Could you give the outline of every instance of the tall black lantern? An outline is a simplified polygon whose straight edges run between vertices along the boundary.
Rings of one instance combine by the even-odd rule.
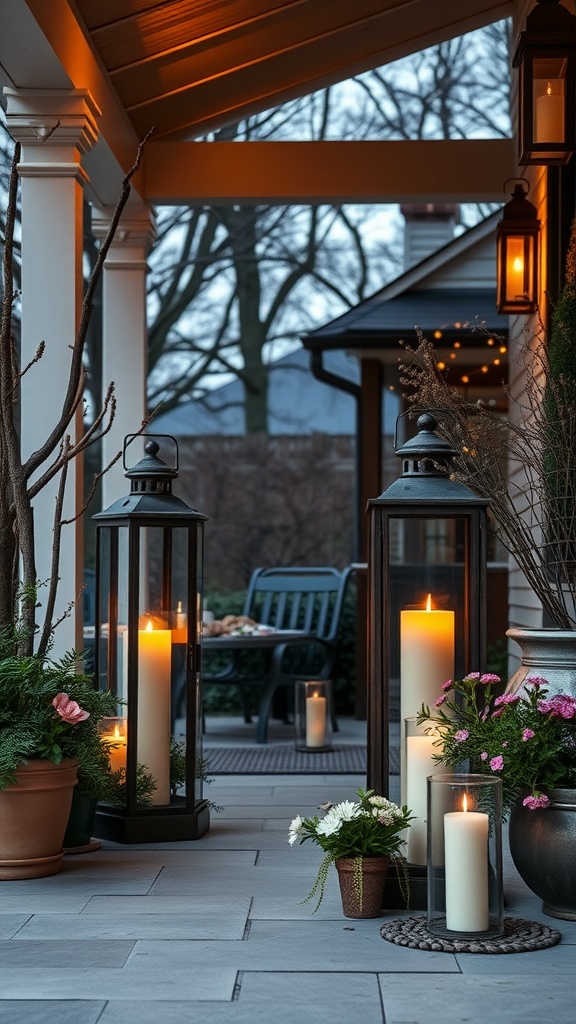
[[[520,35],[512,64],[519,69],[519,164],[560,165],[568,163],[576,146],[576,17],[558,0],[540,0],[527,17],[525,30]]]
[[[156,439],[145,438],[145,457],[125,473],[131,484],[130,493],[96,516],[96,609],[95,642],[96,671],[100,686],[119,695],[118,719],[106,722],[107,738],[112,741],[112,769],[125,769],[125,790],[97,807],[95,835],[126,843],[197,839],[209,829],[209,805],[202,795],[201,744],[200,642],[202,613],[203,527],[206,517],[172,494],[172,482],[178,475],[176,439],[157,434],[172,447],[172,466],[158,457],[160,447]],[[130,435],[124,443],[124,465],[126,469],[126,451],[137,435]]]
[[[445,681],[484,668],[486,639],[486,542],[488,501],[473,494],[466,486],[450,478],[450,461],[456,453],[449,443],[435,432],[437,424],[434,417],[427,412],[418,418],[418,434],[396,450],[402,461],[402,475],[381,496],[368,502],[370,528],[368,581],[368,786],[378,793],[389,795],[389,774],[396,774],[393,763],[400,765],[400,797],[406,802],[406,781],[402,771],[405,747],[405,721],[414,719],[423,703],[433,707]]]
[[[497,294],[496,305],[499,313],[512,315],[519,314],[526,315],[535,311],[538,298],[538,243],[540,228],[536,207],[527,200],[528,184],[524,179],[518,179],[511,195],[511,199],[503,208],[502,217],[497,226]]]

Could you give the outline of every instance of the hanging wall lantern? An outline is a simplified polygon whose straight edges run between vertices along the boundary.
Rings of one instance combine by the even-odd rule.
[[[513,191],[511,200],[504,206],[502,219],[497,226],[497,312],[504,314],[529,314],[535,312],[538,295],[538,239],[540,227],[536,207],[526,199],[529,187],[525,179],[518,179]]]
[[[475,495],[468,487],[450,478],[450,461],[456,453],[449,443],[435,432],[436,419],[427,412],[418,418],[418,434],[395,452],[402,461],[402,475],[379,497],[369,501],[368,602],[368,787],[389,796],[389,775],[400,773],[400,798],[407,803],[407,782],[403,755],[405,722],[417,716],[423,703],[433,707],[445,681],[484,668],[486,639],[486,541],[488,501]],[[421,779],[424,794],[427,771]]]
[[[173,466],[158,457],[159,443],[147,437],[144,458],[126,474],[131,483],[130,493],[96,516],[96,611],[95,644],[96,669],[99,686],[118,695],[118,742],[112,730],[107,738],[114,742],[112,762],[120,786],[98,805],[95,828],[97,836],[127,843],[196,839],[210,828],[208,804],[202,797],[200,649],[202,606],[203,528],[205,517],[172,494],[172,480],[177,477],[178,450],[175,439],[157,435],[172,446]],[[130,435],[124,443],[124,467],[127,448],[138,435]]]
[[[557,0],[539,0],[526,19],[526,30],[521,33],[512,66],[519,68],[519,164],[559,165],[568,163],[576,146],[576,76],[575,72],[576,50],[576,17]]]

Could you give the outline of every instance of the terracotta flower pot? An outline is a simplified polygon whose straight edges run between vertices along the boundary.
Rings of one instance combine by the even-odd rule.
[[[390,858],[386,856],[366,857],[336,858],[335,863],[338,874],[344,916],[354,918],[372,918],[381,916],[383,907],[384,889]]]
[[[77,762],[65,758],[58,766],[49,760],[38,759],[22,765],[17,772],[17,782],[0,791],[0,880],[22,879],[47,876],[59,872],[63,857],[63,839],[69,817],[74,786],[76,782]]]

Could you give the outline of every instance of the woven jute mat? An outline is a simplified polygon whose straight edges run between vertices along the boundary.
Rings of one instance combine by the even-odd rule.
[[[518,918],[504,918],[504,933],[500,936],[485,939],[479,938],[448,938],[431,934],[427,928],[427,920],[425,916],[399,918],[388,922],[379,929],[382,938],[395,944],[421,950],[461,953],[503,954],[533,951],[551,947],[559,943],[562,936],[558,931],[540,923]]]

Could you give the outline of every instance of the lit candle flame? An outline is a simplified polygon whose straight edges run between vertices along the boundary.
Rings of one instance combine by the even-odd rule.
[[[426,609],[429,613],[432,609],[432,601],[431,594],[428,594],[426,605]]]
[[[182,601],[178,601],[177,604],[177,613],[182,613]]]
[[[114,725],[114,740],[119,740],[120,738],[120,730],[118,725]]]
[[[552,91],[550,82],[548,82],[547,87],[547,94],[550,95],[552,94]]]
[[[148,632],[154,631],[153,630],[153,624],[151,619],[149,619],[147,623],[146,630]]]
[[[513,268],[515,272],[523,272],[523,260],[518,256],[513,259]]]
[[[465,812],[469,811],[468,810],[468,801],[467,794],[464,794],[463,797],[462,810]]]

